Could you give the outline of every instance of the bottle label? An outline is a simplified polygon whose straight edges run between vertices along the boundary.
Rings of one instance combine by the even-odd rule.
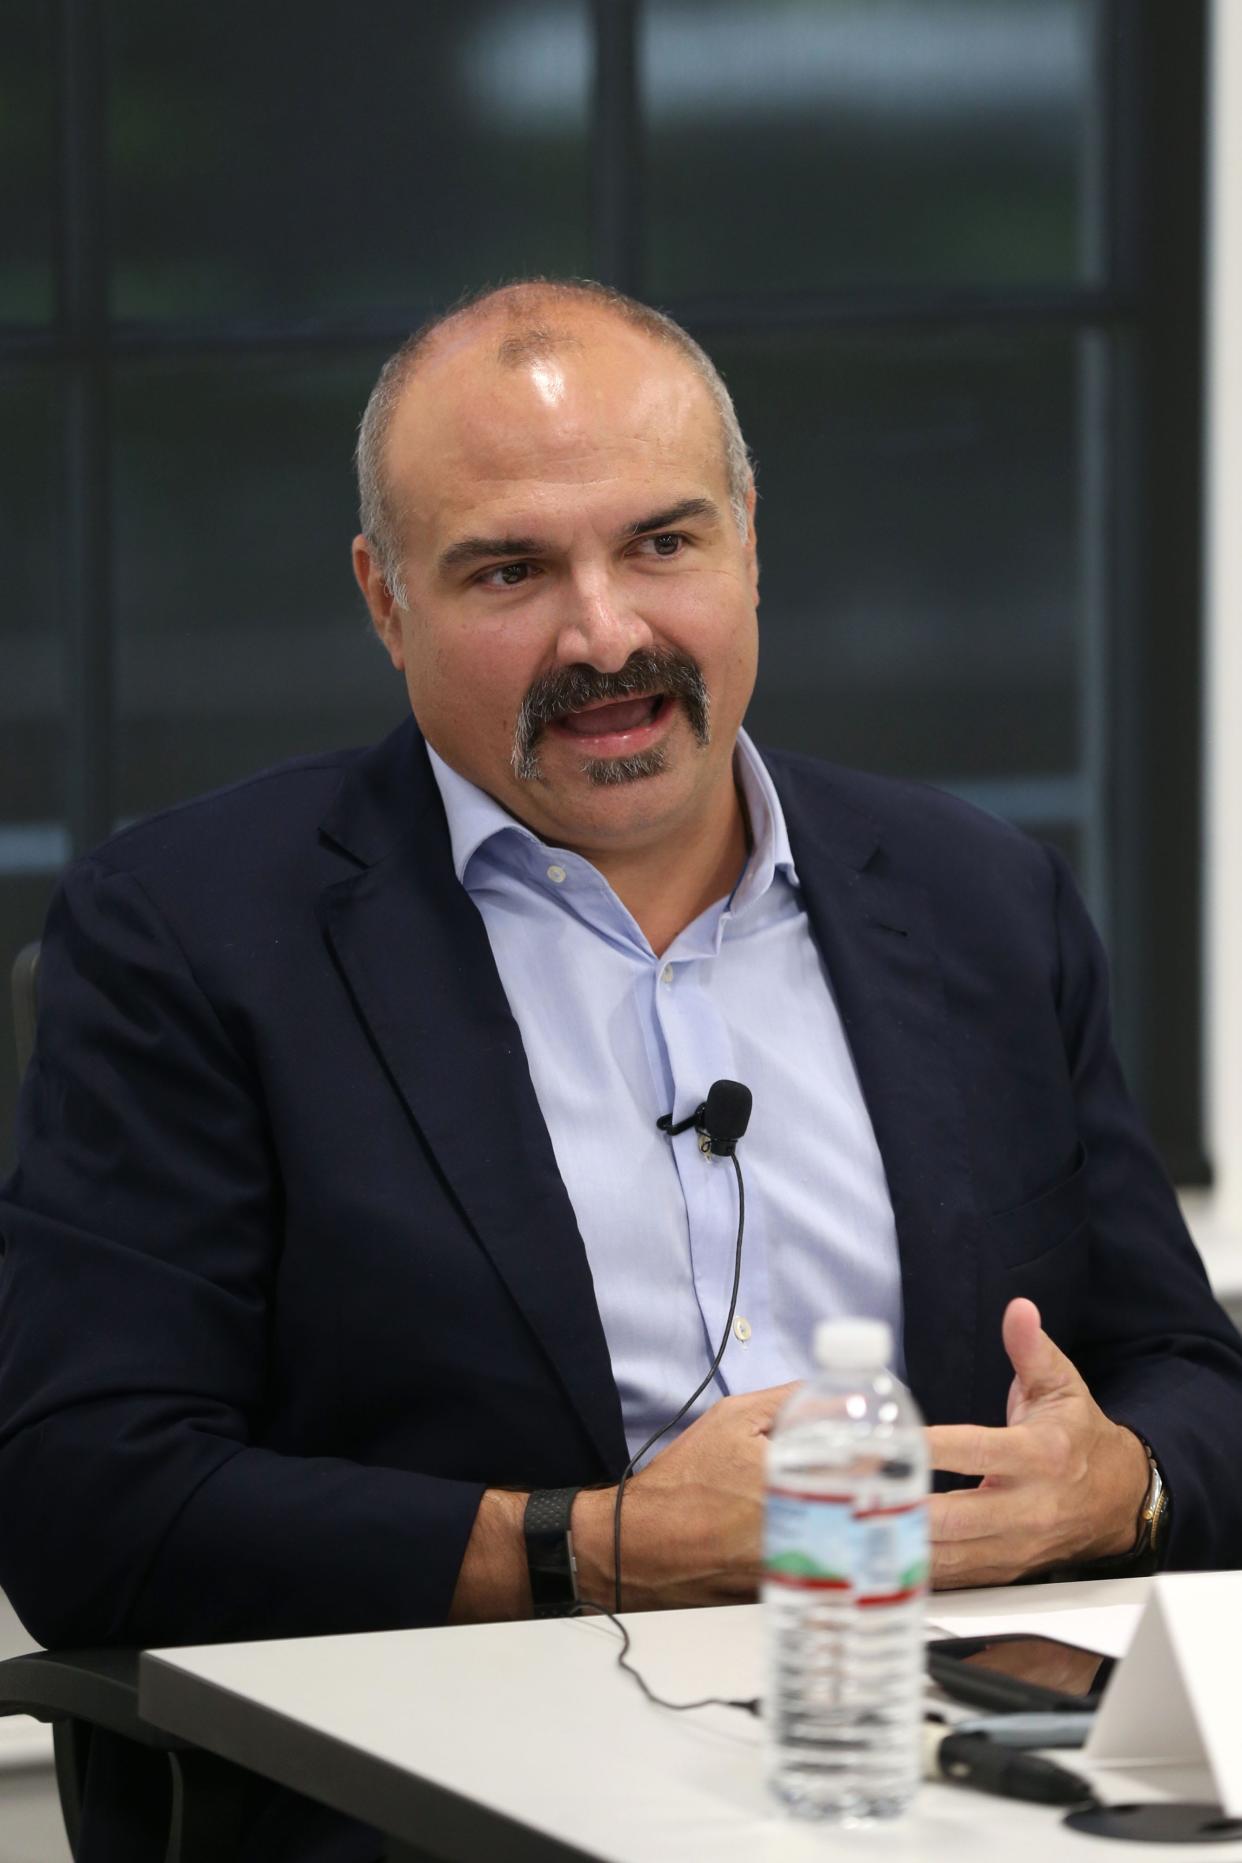
[[[925,1591],[928,1577],[926,1502],[922,1499],[889,1507],[858,1507],[853,1497],[817,1495],[769,1487],[766,1498],[764,1563],[765,1581],[797,1589],[852,1591],[859,1606],[903,1603]]]

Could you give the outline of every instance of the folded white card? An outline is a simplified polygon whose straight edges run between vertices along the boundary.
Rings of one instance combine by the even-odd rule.
[[[1242,1684],[1242,1572],[1161,1574],[1152,1581],[1149,1599],[1125,1657],[1116,1670],[1097,1713],[1084,1756],[1091,1765],[1128,1767],[1175,1763],[1207,1766],[1211,1773],[1220,1805],[1229,1816],[1242,1816],[1242,1745],[1237,1738],[1239,1688]]]

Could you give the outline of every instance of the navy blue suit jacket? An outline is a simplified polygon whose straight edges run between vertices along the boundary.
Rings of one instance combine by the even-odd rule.
[[[615,1478],[625,1458],[621,1416],[587,1261],[478,912],[454,877],[445,821],[421,738],[411,720],[374,750],[303,760],[131,828],[68,873],[46,928],[39,1039],[19,1112],[20,1165],[0,1201],[0,1581],[33,1634],[46,1642],[155,1644],[425,1624],[444,1618],[482,1487],[563,1485]],[[1152,1442],[1174,1494],[1171,1563],[1217,1567],[1242,1557],[1242,1343],[1212,1299],[1169,1188],[1124,1089],[1109,1040],[1103,958],[1063,863],[1045,848],[941,794],[774,753],[770,757],[814,933],[823,951],[887,1171],[901,1254],[908,1377],[929,1420],[1002,1423],[1010,1372],[999,1341],[1004,1303],[1029,1293],[1106,1410]]]

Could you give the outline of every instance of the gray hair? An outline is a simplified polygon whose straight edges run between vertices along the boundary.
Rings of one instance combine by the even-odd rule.
[[[532,277],[477,292],[426,322],[406,339],[383,365],[360,421],[355,457],[359,497],[360,528],[392,594],[403,607],[407,598],[401,577],[401,521],[387,476],[385,454],[396,406],[418,362],[441,327],[457,317],[475,312],[495,298],[512,298],[510,317],[517,329],[499,344],[496,359],[513,367],[534,353],[545,353],[565,340],[566,333],[548,328],[536,319],[521,321],[528,307],[533,314],[548,304],[585,302],[599,304],[647,335],[680,351],[695,369],[711,397],[721,426],[729,504],[739,534],[745,541],[749,527],[748,495],[753,482],[753,467],[727,386],[710,357],[686,330],[667,315],[595,280]]]

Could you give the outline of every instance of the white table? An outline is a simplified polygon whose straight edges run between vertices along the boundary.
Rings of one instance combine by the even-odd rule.
[[[787,1820],[767,1800],[760,1772],[760,1725],[742,1712],[717,1707],[679,1716],[650,1705],[616,1665],[617,1633],[604,1619],[576,1619],[152,1651],[142,1657],[140,1703],[146,1719],[455,1863],[591,1859],[630,1863],[814,1863],[868,1857],[904,1863],[1054,1863],[1061,1858],[1100,1863],[1187,1863],[1185,1848],[1148,1844],[1131,1853],[1064,1829],[1057,1811],[942,1785],[924,1786],[913,1813],[889,1826],[851,1831]],[[654,1689],[675,1699],[759,1692],[761,1611],[755,1606],[628,1616],[634,1659]],[[1033,1617],[1073,1602],[1140,1596],[1144,1581],[1116,1581],[1108,1586],[1052,1586],[936,1597],[934,1619],[1014,1607]],[[1162,1769],[1138,1779],[1109,1775],[1107,1798],[1212,1797],[1204,1776]],[[1242,1842],[1194,1853],[1242,1863]]]

